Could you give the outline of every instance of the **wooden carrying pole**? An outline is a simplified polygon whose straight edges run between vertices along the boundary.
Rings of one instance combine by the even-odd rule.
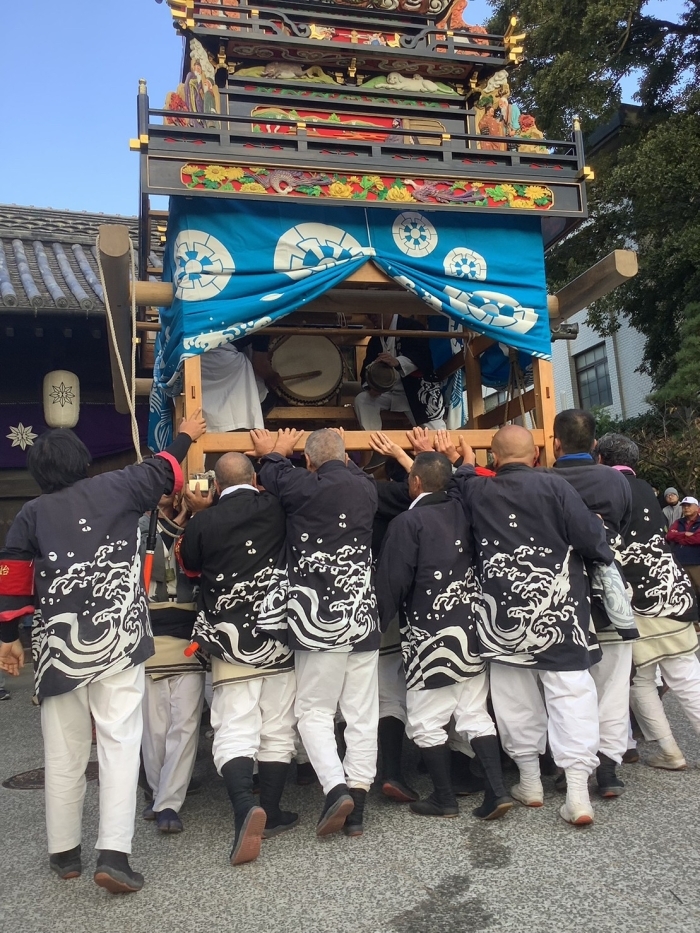
[[[117,361],[118,356],[126,374],[131,372],[131,355],[132,343],[131,320],[130,267],[130,241],[128,228],[124,225],[109,225],[105,224],[98,227],[98,253],[104,279],[106,295],[114,324],[116,339],[116,346],[113,341],[110,328],[106,328],[108,332],[111,369],[116,411],[123,414],[129,413],[129,407]]]

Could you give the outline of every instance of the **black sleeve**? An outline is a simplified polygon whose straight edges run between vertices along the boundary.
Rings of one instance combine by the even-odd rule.
[[[398,612],[412,588],[418,563],[419,545],[418,538],[402,520],[398,519],[390,524],[381,549],[375,581],[375,586],[382,631],[385,631]]]

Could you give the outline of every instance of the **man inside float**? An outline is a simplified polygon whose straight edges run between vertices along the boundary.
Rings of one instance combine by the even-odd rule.
[[[511,795],[526,806],[539,807],[544,803],[539,761],[548,739],[555,763],[566,771],[567,798],[559,813],[569,824],[584,825],[594,821],[588,791],[588,777],[598,765],[599,732],[596,688],[589,668],[601,655],[596,643],[589,643],[590,617],[589,590],[583,561],[613,564],[613,553],[607,545],[603,523],[587,506],[567,481],[549,471],[532,469],[540,456],[529,430],[512,424],[497,431],[491,444],[496,474],[493,478],[477,476],[474,451],[462,440],[463,465],[455,472],[452,493],[461,499],[475,535],[484,599],[477,618],[481,655],[490,662],[492,700],[502,744],[520,770],[520,781],[511,790]]]
[[[596,775],[599,793],[605,798],[613,798],[623,793],[624,785],[615,771],[627,749],[632,648],[637,632],[635,628],[617,628],[606,612],[596,583],[592,590],[592,616],[602,653],[601,661],[591,668],[598,696],[600,742],[598,753],[600,763]],[[589,509],[603,520],[607,541],[613,551],[620,548],[632,517],[632,498],[629,484],[620,472],[597,462],[593,455],[596,421],[590,412],[578,409],[561,411],[554,420],[554,452],[556,460],[553,470],[568,481],[579,494]]]
[[[514,805],[503,784],[499,746],[495,726],[487,710],[488,680],[485,661],[480,656],[475,614],[481,599],[481,589],[476,571],[471,529],[461,503],[445,493],[452,479],[452,465],[445,455],[439,452],[419,453],[410,468],[408,486],[412,502],[408,510],[392,520],[383,544],[375,583],[383,628],[399,613],[403,659],[406,683],[407,733],[420,749],[435,788],[429,798],[410,803],[411,810],[420,816],[457,817],[459,810],[451,779],[451,758],[446,725],[454,716],[456,732],[470,742],[486,777],[486,793],[482,805],[471,812],[485,821],[498,818]]]
[[[295,652],[297,691],[295,707],[301,739],[323,789],[326,798],[316,831],[320,837],[343,829],[348,836],[362,835],[365,799],[376,773],[378,713],[378,655],[380,632],[376,598],[372,581],[372,535],[377,502],[376,482],[347,458],[342,429],[322,429],[309,434],[304,450],[307,469],[293,467],[289,458],[304,432],[292,430],[281,431],[275,436],[266,431],[251,431],[255,455],[262,459],[259,477],[264,488],[278,497],[287,515],[286,552],[271,583],[258,622],[258,629],[274,636]],[[336,744],[334,721],[338,707],[344,718],[346,753],[341,763]]]
[[[370,339],[361,375],[362,390],[355,398],[354,406],[361,429],[369,431],[382,431],[381,411],[404,412],[411,424],[434,429],[444,429],[446,425],[444,420],[445,408],[440,382],[435,373],[428,339],[418,336],[424,325],[413,319],[394,314],[390,319],[388,331],[409,330],[417,332],[415,337],[374,336]],[[383,329],[385,319],[382,315],[380,322]]]
[[[221,433],[259,428],[264,426],[261,398],[261,393],[249,354],[252,350],[251,346],[243,347],[229,342],[202,353],[201,359],[202,408],[210,433]]]
[[[245,455],[233,452],[224,454],[215,465],[215,485],[219,500],[212,508],[213,489],[207,497],[189,497],[190,506],[197,510],[178,542],[178,560],[187,575],[200,578],[200,612],[194,625],[193,640],[211,655],[213,680],[211,722],[214,730],[213,753],[215,767],[223,779],[234,810],[235,836],[229,860],[233,866],[257,859],[262,842],[296,826],[298,814],[280,809],[280,802],[295,745],[294,716],[295,678],[292,651],[255,627],[267,587],[279,568],[278,562],[285,545],[285,513],[277,498],[256,488],[254,466]],[[260,792],[259,803],[253,795],[253,772],[257,760]]]
[[[43,494],[24,505],[9,529],[0,562],[9,571],[0,573],[0,669],[17,676],[24,660],[24,649],[17,636],[17,620],[36,604],[34,637],[38,652],[35,676],[44,743],[46,816],[50,868],[63,880],[81,875],[82,814],[93,722],[98,750],[100,811],[95,883],[114,894],[140,891],[145,879],[128,864],[134,829],[146,661],[154,652],[139,556],[139,520],[145,512],[156,508],[163,494],[181,491],[183,479],[179,463],[207,428],[198,411],[189,420],[182,420],[178,437],[167,450],[136,465],[88,478],[89,451],[71,430],[59,429],[44,432],[27,453],[27,467]]]

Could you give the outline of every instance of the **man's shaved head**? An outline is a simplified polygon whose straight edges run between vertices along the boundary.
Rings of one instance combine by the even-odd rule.
[[[345,463],[346,454],[344,441],[337,432],[330,429],[321,429],[310,433],[305,445],[305,452],[311,465],[317,469],[328,461],[337,460]]]
[[[530,431],[518,425],[506,425],[495,434],[492,443],[492,452],[498,466],[502,466],[509,462],[525,463],[532,466],[536,458],[537,451]]]
[[[224,454],[216,463],[214,472],[217,483],[221,491],[231,486],[243,484],[254,485],[255,472],[251,461],[243,453],[231,452]]]

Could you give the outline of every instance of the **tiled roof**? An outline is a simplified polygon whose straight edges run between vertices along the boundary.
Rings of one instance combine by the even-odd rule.
[[[81,311],[97,313],[104,311],[103,295],[97,267],[95,242],[99,225],[108,223],[127,224],[135,248],[138,241],[138,218],[85,212],[75,212],[0,204],[0,313],[31,311],[36,313]],[[149,260],[152,266],[160,266],[160,259],[153,253]]]

